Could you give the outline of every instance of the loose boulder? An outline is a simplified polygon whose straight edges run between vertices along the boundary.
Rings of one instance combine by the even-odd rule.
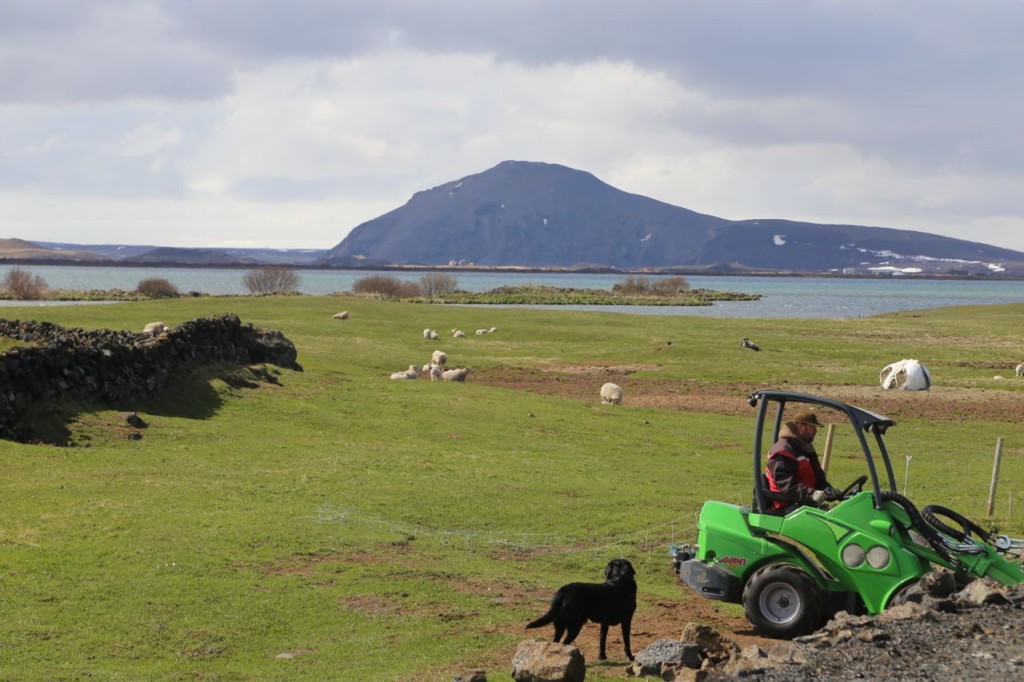
[[[584,682],[586,674],[585,660],[578,647],[552,642],[525,641],[520,643],[512,661],[512,677],[517,682]]]

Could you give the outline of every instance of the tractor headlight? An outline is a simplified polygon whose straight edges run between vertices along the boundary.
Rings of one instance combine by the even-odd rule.
[[[891,557],[889,550],[885,547],[881,545],[876,545],[868,550],[866,557],[867,562],[872,568],[879,569],[883,569],[890,563]]]
[[[844,563],[851,568],[855,568],[861,565],[865,562],[866,556],[865,550],[859,545],[851,543],[842,549],[841,556]]]

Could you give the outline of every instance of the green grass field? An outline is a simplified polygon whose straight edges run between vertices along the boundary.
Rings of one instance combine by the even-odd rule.
[[[931,368],[936,388],[906,400],[945,400],[943,392],[976,392],[1024,409],[1024,379],[1016,379],[1024,305],[934,310],[849,320],[742,320],[420,305],[338,297],[199,298],[84,306],[5,308],[4,316],[92,328],[139,329],[154,319],[170,324],[229,311],[258,326],[281,330],[297,347],[304,372],[278,371],[278,383],[252,384],[243,373],[213,367],[186,377],[157,400],[108,410],[66,405],[39,422],[64,433],[75,448],[1,442],[0,523],[0,680],[445,680],[471,667],[486,667],[489,680],[507,680],[517,642],[550,630],[525,632],[521,626],[542,612],[554,587],[572,580],[597,580],[607,559],[625,555],[637,566],[641,584],[639,619],[654,600],[693,600],[670,572],[667,544],[694,540],[696,516],[704,499],[748,502],[752,410],[742,416],[637,407],[600,405],[596,378],[591,401],[562,398],[474,383],[389,381],[389,373],[427,362],[434,347],[447,350],[451,364],[493,370],[505,367],[547,369],[576,364],[631,364],[651,378],[755,387],[864,387],[863,407],[872,407],[878,372],[885,363],[914,356]],[[939,503],[1014,535],[1024,532],[1024,486],[1024,434],[1017,419],[975,419],[951,398],[944,418],[903,417],[887,439],[902,486],[905,456],[912,456],[907,494],[920,504]],[[996,437],[1005,439],[996,514],[984,516]],[[149,422],[141,441],[123,439],[120,410],[131,408]],[[762,354],[738,349],[743,335],[762,343]],[[442,332],[440,341],[423,340],[424,327]],[[465,339],[450,339],[445,332],[456,327],[468,331]],[[856,464],[836,458],[840,478]],[[476,338],[471,330],[493,326],[499,332]],[[350,320],[330,319],[344,308]]]

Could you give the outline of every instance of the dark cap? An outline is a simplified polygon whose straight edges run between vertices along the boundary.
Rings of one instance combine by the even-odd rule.
[[[824,425],[819,421],[815,412],[808,410],[807,410],[796,413],[791,421],[798,424],[808,424],[819,427]]]

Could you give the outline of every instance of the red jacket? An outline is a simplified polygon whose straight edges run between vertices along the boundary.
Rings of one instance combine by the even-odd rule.
[[[766,472],[770,491],[787,494],[793,498],[795,503],[810,504],[813,491],[828,487],[825,474],[819,463],[817,455],[812,447],[795,438],[783,436],[769,451]],[[792,504],[784,501],[772,501],[772,508],[780,509]]]

